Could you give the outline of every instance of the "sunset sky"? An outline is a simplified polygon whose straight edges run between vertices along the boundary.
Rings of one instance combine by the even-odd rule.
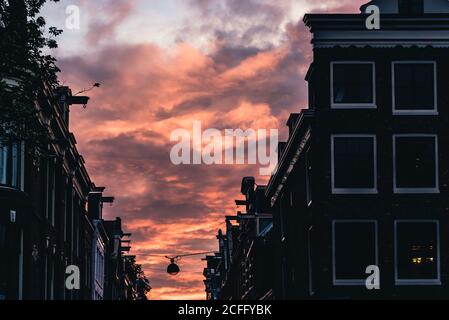
[[[238,198],[242,176],[255,176],[259,184],[266,183],[267,178],[258,177],[259,167],[246,165],[220,166],[176,166],[170,163],[170,151],[174,143],[169,141],[171,132],[178,128],[191,129],[193,121],[202,121],[203,128],[232,129],[280,129],[281,137],[286,137],[285,123],[289,114],[307,106],[307,92],[304,77],[311,59],[310,35],[301,21],[305,12],[356,12],[365,1],[343,0],[65,0],[46,5],[44,12],[48,24],[65,30],[59,38],[60,48],[55,51],[61,71],[60,81],[76,92],[99,81],[103,86],[89,93],[91,100],[86,110],[73,106],[71,116],[71,129],[76,135],[79,150],[86,160],[87,169],[97,186],[105,186],[107,194],[117,197],[114,206],[105,208],[106,220],[122,216],[125,230],[133,233],[131,245],[153,286],[150,299],[205,299],[202,272],[205,265],[200,256],[180,260],[181,273],[176,277],[169,277],[165,271],[168,261],[158,256],[217,250],[216,232],[223,227],[225,215],[235,214],[236,208],[233,200]],[[65,24],[67,5],[78,5],[81,10],[81,29],[66,31]]]

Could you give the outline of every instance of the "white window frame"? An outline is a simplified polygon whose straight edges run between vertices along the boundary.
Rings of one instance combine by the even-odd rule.
[[[393,115],[438,115],[438,90],[437,69],[437,62],[432,60],[428,61],[422,61],[416,60],[404,61],[393,61],[391,65],[392,83],[392,109]],[[396,109],[396,105],[395,78],[395,66],[399,64],[432,64],[434,68],[434,104],[433,109],[422,110],[408,110],[404,109],[398,110]]]
[[[375,228],[375,265],[379,266],[379,255],[378,232],[378,220],[332,220],[332,268],[333,286],[366,286],[366,278],[360,279],[337,279],[336,270],[336,231],[335,227],[337,223],[358,223],[356,224],[363,223],[367,223],[374,224]]]
[[[377,177],[378,173],[377,166],[377,136],[374,134],[331,134],[331,176],[332,194],[378,194],[378,186]],[[374,143],[373,145],[374,165],[374,184],[373,188],[335,188],[335,153],[334,142],[335,138],[372,138]]]
[[[441,278],[441,266],[440,243],[440,225],[439,220],[394,220],[394,260],[395,284],[398,286],[424,285],[442,285]],[[438,261],[437,270],[437,279],[398,279],[398,262],[397,255],[398,251],[397,238],[397,227],[398,223],[434,223],[436,227],[437,249],[437,263]]]
[[[440,193],[439,184],[439,159],[438,134],[394,134],[393,137],[393,189],[395,194],[436,194]],[[433,137],[435,141],[435,187],[427,188],[398,188],[397,185],[396,155],[397,150],[396,143],[396,138],[405,138],[426,138]]]
[[[331,109],[377,109],[376,84],[376,65],[374,61],[331,61],[330,66],[330,89],[331,95]],[[357,65],[360,64],[364,64],[371,65],[373,70],[372,75],[373,86],[372,91],[373,97],[373,101],[369,103],[334,103],[334,65],[340,65],[342,64],[353,64]]]

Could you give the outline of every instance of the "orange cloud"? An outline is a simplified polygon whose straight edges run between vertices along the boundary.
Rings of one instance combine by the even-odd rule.
[[[202,21],[205,31],[209,25],[215,32],[209,40],[208,50],[203,50],[185,41],[181,41],[170,49],[163,49],[152,43],[136,44],[123,44],[112,41],[95,48],[91,55],[64,58],[59,61],[63,78],[73,87],[82,88],[93,82],[102,82],[102,88],[91,92],[91,100],[87,110],[71,109],[71,130],[75,132],[89,171],[97,185],[105,185],[109,193],[117,197],[114,206],[106,209],[106,218],[121,216],[127,230],[133,233],[133,253],[137,255],[152,283],[151,299],[205,299],[202,271],[204,263],[199,256],[180,260],[182,272],[176,277],[169,276],[164,272],[168,262],[163,256],[217,249],[216,234],[218,228],[223,227],[224,216],[235,213],[236,209],[233,200],[240,197],[239,189],[241,177],[258,174],[259,166],[176,166],[171,164],[169,156],[172,145],[169,139],[171,131],[178,128],[190,129],[193,121],[202,121],[203,128],[262,129],[280,128],[285,137],[283,123],[290,112],[296,112],[307,104],[307,93],[304,76],[311,58],[308,31],[303,27],[302,22],[283,24],[289,7],[286,0],[278,5],[253,5],[259,16],[251,25],[251,8],[246,1],[231,1],[226,9],[240,20],[244,11],[247,24],[235,23],[235,32],[223,28],[217,17],[207,14],[211,3],[206,1],[191,0],[203,19],[195,20],[183,35],[195,35]],[[105,32],[100,39],[90,31],[88,40],[93,44],[102,43],[101,39],[113,39],[113,34],[103,28],[109,25],[115,28],[132,12],[131,7],[125,7],[124,15],[114,13],[111,20],[94,22]],[[262,35],[279,33],[279,43],[271,44]],[[259,184],[267,182],[268,177],[257,177]],[[341,5],[339,0],[333,6]]]

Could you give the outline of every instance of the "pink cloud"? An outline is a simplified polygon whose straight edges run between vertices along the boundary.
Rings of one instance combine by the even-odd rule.
[[[152,282],[154,299],[201,299],[205,297],[202,279],[203,263],[199,257],[183,260],[181,267],[185,270],[176,279],[165,274],[167,260],[149,256],[216,250],[215,234],[222,225],[224,216],[235,213],[234,199],[239,198],[239,187],[242,176],[257,175],[259,166],[176,166],[171,164],[169,155],[172,144],[169,140],[170,132],[177,128],[190,128],[193,120],[201,120],[204,128],[246,128],[260,129],[281,128],[284,135],[283,123],[290,112],[296,112],[307,105],[307,93],[304,76],[311,59],[310,36],[302,22],[291,22],[281,26],[290,6],[288,1],[257,5],[255,1],[225,1],[225,11],[216,16],[217,8],[208,0],[191,1],[204,22],[194,22],[190,36],[213,26],[214,31],[207,50],[202,50],[186,41],[181,41],[169,50],[151,43],[132,45],[113,42],[96,47],[92,55],[66,58],[59,61],[65,80],[75,88],[83,88],[94,82],[100,82],[104,85],[98,90],[92,92],[88,110],[71,110],[71,129],[75,132],[89,171],[97,185],[105,185],[109,193],[116,197],[116,204],[107,210],[107,217],[121,216],[127,229],[134,234],[133,248]],[[122,1],[110,8],[111,18],[91,23],[87,41],[94,45],[111,38],[131,11],[133,2]],[[224,28],[224,18],[247,19],[247,26],[235,25],[234,29]],[[348,1],[329,2],[330,6],[354,9],[355,5]],[[282,36],[277,44],[269,44],[270,36],[278,33]],[[258,183],[265,183],[267,178],[258,177]],[[189,37],[184,33],[180,39]]]

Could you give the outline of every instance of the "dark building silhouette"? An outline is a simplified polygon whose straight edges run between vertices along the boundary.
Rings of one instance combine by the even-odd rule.
[[[220,300],[220,295],[222,283],[222,272],[226,273],[225,267],[222,263],[223,256],[219,253],[214,254],[216,255],[211,255],[207,256],[204,260],[208,264],[204,270],[203,274],[205,278],[204,282],[206,289],[206,300]],[[220,229],[218,236],[220,240],[225,240],[221,231]]]
[[[24,143],[0,144],[0,257],[0,300],[20,300],[24,299],[41,300],[73,300],[134,299],[137,282],[134,258],[125,257],[123,253],[129,251],[129,244],[123,245],[126,235],[121,230],[120,222],[102,220],[103,203],[112,203],[113,198],[103,196],[104,188],[96,187],[88,175],[83,157],[78,153],[75,136],[70,132],[69,123],[70,107],[88,103],[88,97],[73,96],[69,87],[51,88],[43,86],[42,93],[44,98],[38,101],[39,108],[38,116],[42,124],[46,124],[51,142],[45,155],[35,158]],[[72,264],[80,268],[80,290],[66,290],[66,268]],[[119,290],[113,285],[117,281],[123,281]],[[113,224],[120,224],[116,229]],[[131,278],[127,283],[124,278]]]
[[[267,300],[273,298],[273,247],[272,230],[273,224],[269,206],[265,196],[265,186],[255,186],[255,180],[251,177],[247,177],[242,180],[241,193],[245,196],[245,200],[236,200],[236,205],[245,207],[246,213],[238,212],[236,216],[226,216],[226,233],[219,231],[217,237],[219,245],[219,251],[213,256],[206,257],[207,265],[204,271],[207,296],[208,300]]]
[[[103,221],[108,239],[106,255],[105,274],[106,300],[135,300],[144,298],[139,295],[141,287],[146,284],[141,282],[146,280],[139,278],[135,271],[141,267],[136,265],[136,256],[129,255],[131,233],[125,233],[122,229],[122,222],[120,218],[116,218],[116,220],[108,221]]]
[[[265,273],[264,284],[272,284],[271,299],[446,298],[449,291],[449,239],[447,233],[449,226],[449,91],[445,88],[449,80],[449,2],[443,0],[405,1],[377,0],[362,6],[360,14],[307,14],[303,20],[312,33],[313,61],[306,76],[309,86],[309,107],[292,115],[287,122],[289,136],[287,141],[279,143],[279,165],[259,199],[266,198],[270,205],[262,212],[272,212],[273,226],[269,233],[268,247],[256,252],[249,250],[258,238],[247,237],[246,230],[254,230],[250,195],[243,186],[253,180],[243,179],[242,191],[246,196],[247,213],[227,218],[227,234],[219,233],[219,255],[208,257],[207,280],[209,298],[227,299],[260,298],[263,290],[250,291],[245,284],[257,282],[257,268],[252,268],[254,259],[266,259],[268,249],[274,262],[272,272]],[[380,30],[369,30],[366,25],[368,14],[363,14],[375,4],[380,10]],[[368,287],[366,280],[377,266],[380,289]]]
[[[419,1],[371,1],[360,9],[364,12],[369,4],[380,8],[380,30],[368,30],[365,25],[367,14],[307,14],[304,19],[313,36],[313,61],[307,75],[309,86],[309,108],[291,116],[288,122],[290,130],[288,141],[281,145],[279,168],[269,182],[266,193],[272,205],[274,218],[276,277],[274,290],[276,299],[341,298],[416,298],[446,297],[449,291],[448,218],[449,94],[445,87],[448,82],[449,52],[449,2],[433,0]],[[368,290],[366,286],[366,268],[372,264],[380,268],[380,290]]]

